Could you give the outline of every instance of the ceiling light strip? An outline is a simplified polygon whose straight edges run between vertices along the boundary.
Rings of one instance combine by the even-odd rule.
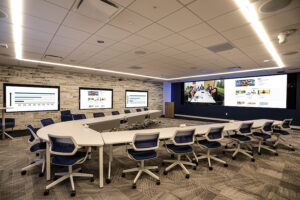
[[[21,59],[22,57],[22,53],[23,33],[22,28],[23,22],[23,18],[22,14],[23,10],[23,0],[10,0],[11,18],[12,18],[13,28],[13,37],[15,50],[15,54],[17,59]]]
[[[253,4],[251,4],[249,0],[234,0],[235,2],[239,7],[243,14],[250,23],[262,42],[277,64],[279,68],[285,67],[279,55],[271,41],[267,33],[262,24],[259,20],[259,18],[255,8]]]

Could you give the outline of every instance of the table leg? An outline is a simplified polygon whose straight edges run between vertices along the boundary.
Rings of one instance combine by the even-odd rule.
[[[46,180],[49,181],[51,177],[51,171],[50,156],[50,146],[48,142],[46,142]]]
[[[109,161],[108,165],[109,163],[108,170],[108,176],[106,180],[106,182],[108,185],[111,181],[111,166],[113,158],[112,155],[113,145],[109,145]]]
[[[99,146],[99,187],[102,188],[103,186],[103,146]]]
[[[2,135],[2,140],[6,139],[5,138],[5,132],[4,134],[5,130],[5,112],[3,108],[2,110],[2,131],[1,129]]]

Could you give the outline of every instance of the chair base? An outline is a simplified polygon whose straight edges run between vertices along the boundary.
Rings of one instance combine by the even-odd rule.
[[[43,155],[44,154],[40,153],[41,154],[41,158],[34,161],[29,165],[21,169],[21,175],[25,175],[27,171],[27,170],[39,165],[42,165],[41,173],[39,175],[40,177],[43,176],[45,168],[45,158],[44,160]]]
[[[211,155],[210,152],[210,148],[209,150],[208,148],[207,153],[206,155],[201,155],[197,157],[198,160],[207,159],[208,161],[208,165],[210,170],[212,170],[213,169],[211,165],[211,159],[221,163],[224,164],[225,167],[229,167],[228,166],[227,162],[223,160],[218,158],[214,155]]]
[[[195,163],[184,161],[181,160],[181,155],[179,154],[178,153],[177,160],[163,160],[163,163],[173,163],[167,167],[164,171],[165,176],[169,170],[170,171],[173,168],[178,165],[183,169],[186,175],[189,175],[190,175],[190,173],[186,168],[184,165],[185,165],[193,166],[195,171],[196,170],[196,166],[197,166]],[[188,177],[186,176],[186,178],[189,178],[189,176]]]
[[[5,132],[1,132],[3,139],[6,137],[4,136],[6,136],[11,139],[13,140],[15,138],[9,135],[9,134],[4,131]]]
[[[274,150],[276,147],[277,149],[277,145],[280,144],[288,148],[293,151],[295,150],[293,146],[292,145],[287,143],[285,140],[285,139],[282,138],[280,134],[274,134],[277,138],[274,144],[273,145]]]
[[[258,148],[258,155],[261,155],[261,149],[264,149],[269,151],[273,153],[277,156],[278,154],[276,150],[271,148],[272,147],[270,147],[261,143],[265,142],[264,141],[260,139],[258,143],[259,144],[252,146]]]
[[[232,154],[232,159],[235,160],[237,154],[240,153],[241,153],[250,158],[251,158],[251,161],[254,162],[255,160],[253,156],[253,153],[251,151],[247,150],[241,148],[241,143],[238,143],[237,146],[237,148],[233,149],[226,149],[223,151],[234,151],[233,156]],[[248,148],[248,145],[247,146]]]
[[[126,173],[135,172],[137,171],[138,172],[133,182],[133,184],[132,188],[135,189],[136,187],[136,183],[137,181],[140,177],[143,172],[149,175],[155,179],[157,180],[157,183],[159,186],[160,182],[160,178],[152,172],[149,170],[158,170],[158,166],[146,166],[145,168],[144,164],[144,160],[142,160],[139,167],[137,168],[127,169],[122,171],[122,177],[126,177],[125,176]]]
[[[72,171],[72,166],[67,166],[69,167],[69,171],[67,172],[55,173],[55,176],[61,176],[61,177],[50,184],[46,186],[45,190],[44,195],[48,195],[49,193],[49,189],[53,187],[63,181],[68,178],[70,179],[72,189],[71,194],[71,196],[75,196],[76,194],[74,182],[73,178],[76,177],[87,177],[91,178],[91,182],[95,181],[94,180],[94,178],[93,174],[81,173],[79,173],[77,172],[81,170],[81,168],[78,168]]]

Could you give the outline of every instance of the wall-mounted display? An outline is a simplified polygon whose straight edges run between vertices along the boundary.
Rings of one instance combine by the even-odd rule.
[[[88,88],[87,88],[79,88],[79,109],[83,110],[84,109],[102,109],[113,108],[113,90],[111,89]]]

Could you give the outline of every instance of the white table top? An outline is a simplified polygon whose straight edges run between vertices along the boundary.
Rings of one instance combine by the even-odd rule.
[[[202,90],[198,91],[197,91],[194,96],[194,98],[190,101],[192,102],[207,103],[216,103],[215,101],[208,91]]]
[[[101,133],[103,140],[105,144],[114,144],[127,143],[132,142],[135,134],[140,133],[155,133],[159,132],[160,134],[159,138],[162,139],[170,139],[175,134],[176,130],[185,130],[195,128],[196,130],[196,135],[204,135],[209,129],[210,128],[215,127],[219,127],[224,126],[224,130],[226,131],[237,130],[243,122],[254,122],[253,127],[254,128],[258,128],[262,127],[265,122],[268,121],[272,121],[274,120],[260,119],[259,120],[243,121],[239,121],[231,123],[219,123],[203,125],[194,126],[178,127],[160,128],[156,129],[149,129],[135,130],[127,131],[109,132],[105,132]],[[281,123],[281,121],[274,121],[274,125],[277,125]]]
[[[13,107],[0,107],[0,110],[13,109]]]
[[[98,132],[89,128],[86,125],[93,123],[101,122],[116,119],[121,119],[119,120],[125,119],[129,116],[133,116],[144,114],[148,114],[156,112],[162,112],[158,110],[152,110],[148,111],[144,111],[135,113],[115,115],[96,118],[92,118],[86,119],[63,122],[56,123],[42,128],[38,130],[37,134],[42,140],[49,141],[48,134],[51,134],[61,136],[72,136],[79,146],[103,146],[104,144],[101,134]]]

